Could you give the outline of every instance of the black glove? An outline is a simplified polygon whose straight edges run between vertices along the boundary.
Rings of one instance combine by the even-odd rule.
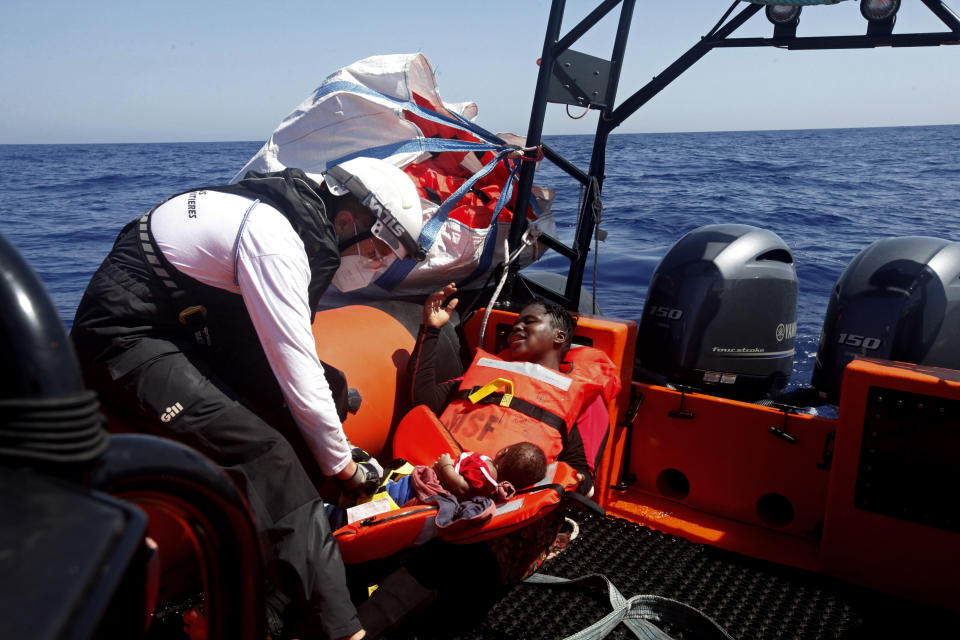
[[[373,495],[381,484],[384,475],[383,468],[376,459],[367,455],[366,461],[357,462],[357,468],[353,475],[348,479],[342,482],[344,489],[348,491],[360,493],[367,496]]]
[[[372,456],[367,452],[361,448],[354,445],[348,441],[348,445],[350,445],[351,449],[351,457],[354,462],[364,462],[372,459]]]

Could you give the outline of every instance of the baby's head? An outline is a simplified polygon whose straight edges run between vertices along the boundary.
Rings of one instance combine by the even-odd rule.
[[[493,462],[497,472],[497,481],[509,481],[517,490],[534,484],[542,479],[546,472],[546,457],[541,448],[531,442],[521,442],[503,448],[496,455]]]

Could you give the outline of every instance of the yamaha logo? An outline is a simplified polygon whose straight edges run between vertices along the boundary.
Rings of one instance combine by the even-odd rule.
[[[167,407],[165,411],[161,414],[160,418],[162,422],[167,423],[172,420],[181,413],[183,409],[182,405],[177,401],[173,406]]]
[[[776,329],[776,339],[779,343],[786,339],[793,339],[796,334],[796,322],[787,324],[779,323]]]

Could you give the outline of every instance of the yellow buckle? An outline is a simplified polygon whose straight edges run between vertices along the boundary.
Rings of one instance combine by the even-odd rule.
[[[502,389],[503,395],[500,402],[500,406],[509,407],[514,396],[514,386],[512,381],[504,378],[497,378],[482,387],[476,391],[468,395],[468,400],[474,404],[493,393]]]

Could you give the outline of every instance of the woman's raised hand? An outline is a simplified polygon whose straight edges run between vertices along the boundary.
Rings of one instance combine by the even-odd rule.
[[[455,283],[451,282],[440,290],[435,292],[429,296],[425,302],[423,310],[423,322],[424,326],[438,329],[446,325],[450,318],[452,312],[456,307],[459,301],[455,298],[449,299],[457,291]],[[444,300],[450,300],[444,305]]]

